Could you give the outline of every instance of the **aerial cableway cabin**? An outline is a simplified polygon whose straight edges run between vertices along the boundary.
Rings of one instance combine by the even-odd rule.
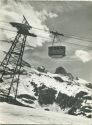
[[[53,58],[63,58],[65,56],[65,52],[66,50],[65,46],[51,46],[49,47],[48,48],[48,55]]]
[[[48,47],[48,55],[53,58],[63,58],[65,56],[66,48],[65,46],[58,45],[54,45],[54,43],[58,43],[58,40],[55,38],[58,38],[62,36],[63,38],[64,36],[65,35],[57,32],[51,31],[49,32],[54,36],[52,41],[52,45]],[[60,38],[59,41],[60,42],[61,42]]]

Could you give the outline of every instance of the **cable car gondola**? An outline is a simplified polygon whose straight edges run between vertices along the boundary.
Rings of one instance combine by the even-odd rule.
[[[48,54],[50,57],[52,57],[52,58],[63,58],[65,56],[66,47],[65,46],[59,46],[59,45],[57,46],[54,45],[55,37],[57,37],[58,35],[61,35],[61,34],[59,34],[57,32],[53,32],[54,38],[53,38],[52,46],[50,46],[48,47]],[[63,36],[63,35],[62,36]]]
[[[49,47],[48,48],[48,55],[53,58],[61,58],[65,56],[65,46],[51,46]]]

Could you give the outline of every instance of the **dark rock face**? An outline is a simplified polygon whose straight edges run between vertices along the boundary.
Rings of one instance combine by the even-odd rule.
[[[39,96],[38,101],[40,105],[46,104],[45,105],[49,104],[53,104],[55,101],[55,97],[56,91],[55,90],[51,88],[46,88],[48,89],[43,89],[42,91],[42,88],[39,92]]]
[[[38,91],[37,84],[36,84],[33,82],[29,83],[34,87],[35,96],[38,96]]]
[[[0,102],[7,102],[7,103],[20,106],[29,107],[33,108],[33,107],[26,105],[16,100],[11,96],[10,95],[7,99],[7,96],[3,95],[0,94]]]
[[[92,89],[92,83],[90,83],[86,84],[87,87],[91,89]]]
[[[33,82],[30,83],[32,84],[34,88],[35,96],[38,96],[38,101],[40,105],[46,104],[45,105],[49,104],[53,104],[54,101],[55,103],[55,94],[57,93],[56,90],[55,90],[51,88],[46,87],[43,83],[40,87],[36,87],[38,86]]]
[[[62,78],[58,77],[54,77],[57,81],[62,82],[64,82]]]
[[[43,72],[46,73],[47,71],[44,66],[40,66],[42,67],[38,67],[37,69],[39,72]]]
[[[59,106],[60,106],[61,109],[65,110],[66,108],[70,109],[68,110],[68,114],[75,115],[83,115],[85,116],[90,118],[91,117],[90,114],[87,116],[86,113],[90,113],[91,113],[92,109],[92,107],[88,106],[82,106],[82,104],[85,100],[89,99],[88,100],[92,99],[89,95],[88,97],[87,94],[88,93],[81,91],[74,96],[76,97],[72,96],[69,96],[66,94],[59,92],[57,96],[56,97],[57,91],[53,88],[45,87],[47,86],[42,83],[40,87],[36,87],[38,86],[33,82],[30,83],[32,84],[34,88],[35,96],[39,97],[38,98],[38,104],[39,102],[40,106],[45,105],[47,105],[55,103]],[[47,110],[49,111],[49,109],[44,109]]]
[[[74,78],[74,77],[71,73],[67,73],[67,75],[72,82]]]
[[[34,100],[36,100],[36,98],[27,94],[20,94],[22,95],[18,95],[17,98],[24,98]]]
[[[58,67],[58,69],[57,67],[55,73],[58,74],[65,74],[63,75],[67,74],[66,70],[62,67]]]
[[[86,92],[80,91],[79,93],[76,94],[75,99],[77,100],[75,102],[74,105],[71,107],[71,109],[68,111],[69,114],[71,114],[71,115],[82,115],[88,117],[89,115],[87,116],[86,113],[91,113],[92,112],[92,107],[91,106],[84,106],[82,105],[83,102],[86,101],[87,99],[90,100],[90,98],[85,98],[85,95],[87,95],[87,93]],[[77,110],[79,110],[79,112],[77,113]],[[91,98],[92,99],[92,98]]]
[[[63,93],[59,92],[59,93],[56,99],[56,103],[61,107],[61,109],[69,108],[73,106],[77,100],[73,97],[71,96],[69,96]]]
[[[83,98],[84,95],[88,95],[87,94],[86,92],[80,91],[80,92],[76,94],[76,98]]]

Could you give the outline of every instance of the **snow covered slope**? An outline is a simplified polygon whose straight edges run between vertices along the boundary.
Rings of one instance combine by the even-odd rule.
[[[83,80],[81,79],[75,79],[73,78],[71,79],[70,75],[64,74],[53,74],[49,72],[40,72],[37,70],[33,68],[31,68],[31,70],[25,75],[21,75],[20,80],[18,91],[18,96],[17,100],[23,104],[26,105],[36,108],[43,109],[49,111],[53,111],[62,112],[74,115],[83,115],[90,118],[92,117],[92,89],[86,86],[87,84],[87,82],[85,81],[86,84],[83,84]],[[7,81],[0,84],[1,92],[2,93],[6,93],[8,92],[9,84],[10,79],[7,79]],[[11,96],[13,96],[13,92],[15,88],[14,87],[12,93],[11,91]]]
[[[41,108],[40,110],[24,107],[22,107],[18,106],[5,103],[0,103],[0,124],[46,124],[44,125],[49,124],[53,124],[68,125],[92,125],[92,119],[84,118],[80,116],[74,116],[62,113],[58,113],[49,111],[50,112],[46,111],[43,111]]]

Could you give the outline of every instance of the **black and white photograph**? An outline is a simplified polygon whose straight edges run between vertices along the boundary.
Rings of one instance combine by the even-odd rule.
[[[28,124],[55,125],[92,125],[92,1],[53,1],[45,0],[41,1],[25,0],[0,0],[0,125],[5,124]]]

